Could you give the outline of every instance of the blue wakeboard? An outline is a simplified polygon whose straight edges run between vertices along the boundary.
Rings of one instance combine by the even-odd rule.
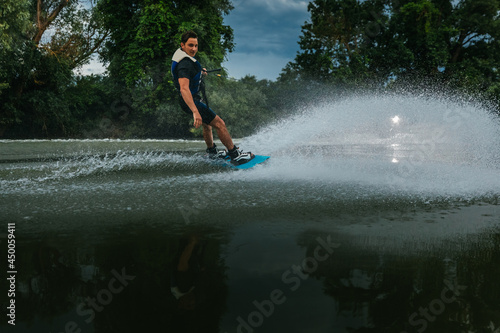
[[[255,155],[255,157],[251,160],[243,164],[239,165],[235,165],[230,162],[230,158],[226,157],[225,161],[230,167],[238,169],[248,169],[266,161],[266,160],[270,158],[270,156],[259,155]]]
[[[251,161],[250,159],[250,161],[240,165],[236,165],[231,163],[230,158],[229,156],[223,159],[212,160],[215,164],[236,169],[248,169],[253,167],[264,162],[268,159],[270,158],[270,156],[256,155],[255,156]]]

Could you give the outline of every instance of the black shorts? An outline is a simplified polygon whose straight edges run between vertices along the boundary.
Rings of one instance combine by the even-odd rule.
[[[202,118],[202,122],[205,124],[209,125],[215,118],[217,116],[215,112],[205,104],[200,101],[201,100],[194,99],[195,104]],[[184,101],[182,97],[180,97],[180,104],[183,111],[192,116],[193,113]]]

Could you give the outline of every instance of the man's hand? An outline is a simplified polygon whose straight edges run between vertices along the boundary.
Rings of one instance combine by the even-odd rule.
[[[200,114],[198,110],[197,110],[193,112],[193,126],[196,128],[200,127],[202,123],[202,119]]]

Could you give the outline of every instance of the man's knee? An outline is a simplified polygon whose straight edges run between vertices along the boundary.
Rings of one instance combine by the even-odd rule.
[[[218,116],[209,124],[212,126],[217,129],[225,128],[225,122]]]

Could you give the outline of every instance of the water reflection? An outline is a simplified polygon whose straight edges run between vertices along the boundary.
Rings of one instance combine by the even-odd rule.
[[[365,246],[353,238],[340,234],[326,234],[320,231],[306,231],[299,236],[298,244],[306,248],[305,254],[306,258],[314,258],[319,239],[331,237],[331,241],[340,243],[333,254],[320,263],[308,274],[322,283],[324,293],[333,299],[335,306],[335,321],[345,323],[343,331],[352,332],[492,332],[500,326],[500,288],[497,282],[500,271],[498,266],[500,237],[498,233],[481,235],[481,239],[458,240],[450,239],[442,241],[454,243],[451,247],[445,246],[439,251],[412,253],[385,251],[382,244]]]
[[[200,297],[194,290],[200,284],[201,276],[205,269],[202,261],[203,251],[204,250],[203,245],[199,244],[199,235],[191,235],[186,243],[181,246],[178,257],[174,262],[171,279],[171,291],[178,302],[178,308],[184,310],[194,310]]]
[[[494,332],[500,325],[500,288],[498,284],[500,251],[500,235],[497,228],[480,233],[430,239],[420,238],[406,244],[396,244],[398,236],[356,233],[343,232],[341,228],[311,227],[303,223],[259,221],[222,228],[194,225],[153,227],[143,222],[125,230],[89,232],[92,237],[83,239],[79,232],[41,237],[20,234],[18,287],[16,328],[1,322],[1,332],[137,332],[150,331],[173,332],[433,332]],[[3,280],[0,288],[7,288]]]
[[[220,245],[213,240],[194,233],[182,238],[179,243],[179,248],[173,262],[170,285],[172,294],[176,301],[176,306],[170,314],[172,318],[172,323],[166,327],[168,332],[218,332],[220,318],[224,311],[227,292],[224,273],[225,267],[220,257]]]
[[[224,327],[227,332],[459,332],[493,332],[500,326],[500,289],[496,282],[500,271],[498,267],[500,237],[498,229],[485,231],[477,234],[438,236],[433,238],[419,237],[401,242],[397,236],[363,232],[359,228],[357,235],[343,232],[343,228],[322,228],[305,230],[285,240],[283,236],[284,225],[273,228],[254,228],[244,227],[234,236],[239,240],[232,245],[243,243],[254,250],[250,253],[234,253],[227,259],[229,270],[229,288],[237,297],[230,296],[228,301],[230,305],[224,320]],[[260,240],[253,237],[260,232]],[[281,253],[277,259],[276,252]]]
[[[219,332],[219,318],[224,313],[227,290],[225,278],[226,267],[221,257],[221,249],[226,240],[224,233],[213,236],[214,229],[205,228],[199,231],[207,236],[201,236],[188,231],[180,233],[151,230],[146,228],[117,233],[113,238],[100,238],[95,234],[95,240],[82,242],[79,233],[47,237],[40,240],[23,238],[18,247],[21,254],[17,260],[19,269],[17,278],[18,292],[16,296],[17,311],[16,326],[7,325],[5,320],[0,325],[1,332],[140,332],[145,331],[188,332]],[[171,293],[174,286],[184,295]],[[7,290],[5,280],[1,282],[1,290]]]

